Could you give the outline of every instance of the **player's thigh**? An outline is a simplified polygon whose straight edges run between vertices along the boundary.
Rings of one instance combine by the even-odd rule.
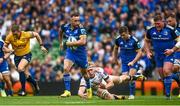
[[[26,66],[29,64],[28,60],[27,60],[23,58],[22,58],[18,65],[18,71],[25,71]]]
[[[3,77],[1,72],[0,75],[0,82],[3,81]]]
[[[171,62],[164,62],[163,71],[165,76],[169,75],[171,72],[173,68],[173,63]]]
[[[169,75],[171,72],[173,68],[174,60],[174,59],[173,55],[171,55],[166,57],[165,56],[163,67],[163,71],[165,76]]]
[[[68,59],[65,59],[64,62],[64,71],[69,72],[74,63],[74,62]]]
[[[2,74],[4,81],[9,83],[11,81],[10,78],[10,72],[6,73],[4,73]]]

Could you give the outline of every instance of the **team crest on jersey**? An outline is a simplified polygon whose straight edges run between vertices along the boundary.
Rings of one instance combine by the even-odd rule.
[[[123,43],[124,42],[120,42],[121,46]]]
[[[154,32],[153,31],[153,35],[156,35],[158,33]]]
[[[167,37],[168,33],[167,31],[163,31],[163,35],[166,35]]]

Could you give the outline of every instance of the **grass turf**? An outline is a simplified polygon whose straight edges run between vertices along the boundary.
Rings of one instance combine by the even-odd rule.
[[[164,96],[138,96],[134,99],[136,100],[103,100],[95,96],[92,99],[88,100],[84,100],[80,98],[77,96],[73,96],[66,98],[58,98],[58,96],[31,96],[21,97],[15,96],[13,97],[4,97],[6,98],[1,97],[0,100],[0,105],[5,106],[49,106],[66,105],[70,106],[75,105],[82,106],[86,105],[90,106],[94,106],[98,105],[98,106],[102,105],[102,106],[106,105],[110,106],[117,105],[125,106],[126,105],[139,105],[143,106],[152,105],[162,105],[160,106],[169,105],[178,105],[180,106],[180,99],[176,98],[178,97],[173,96],[171,100],[166,100]]]

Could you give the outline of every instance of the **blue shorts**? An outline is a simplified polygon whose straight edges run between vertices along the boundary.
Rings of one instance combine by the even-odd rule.
[[[22,59],[26,59],[29,63],[31,60],[32,56],[31,52],[27,54],[22,56],[16,56],[15,54],[14,61],[17,68],[19,64]]]
[[[155,54],[155,57],[156,67],[159,68],[163,67],[164,62],[169,62],[174,63],[174,54],[173,54],[169,56],[167,56],[163,54],[157,55],[159,54]]]
[[[180,66],[180,51],[178,51],[174,53],[174,65],[176,65]]]
[[[6,60],[4,61],[0,64],[0,71],[1,73],[5,73],[9,72],[8,64]]]
[[[128,63],[122,63],[122,70],[121,68],[122,72],[122,73],[129,72],[131,68],[132,69],[135,69],[137,71],[139,67],[137,63],[136,63],[132,66],[128,66]]]
[[[87,56],[86,54],[80,54],[82,55],[78,54],[78,55],[74,53],[70,52],[66,52],[65,60],[66,59],[71,60],[71,61],[80,67],[84,69],[86,69],[88,67],[88,63]]]
[[[180,51],[176,52],[174,54],[174,59],[180,59]]]

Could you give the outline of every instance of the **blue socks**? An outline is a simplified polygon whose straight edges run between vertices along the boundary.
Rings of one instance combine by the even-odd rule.
[[[135,95],[135,81],[130,81],[129,83],[130,95]]]
[[[64,78],[65,89],[69,91],[70,91],[70,87],[71,79],[70,74],[64,74],[63,77],[64,75],[63,80]]]
[[[25,92],[25,88],[26,78],[24,72],[19,72],[20,76],[20,79],[22,90],[23,91]]]
[[[4,82],[0,82],[0,89],[4,89],[5,83]]]
[[[167,98],[168,97],[170,97],[171,86],[172,80],[172,76],[167,76],[165,77],[164,78],[164,85]]]
[[[29,82],[36,88],[36,82],[29,74],[29,78],[28,76],[27,80]]]

